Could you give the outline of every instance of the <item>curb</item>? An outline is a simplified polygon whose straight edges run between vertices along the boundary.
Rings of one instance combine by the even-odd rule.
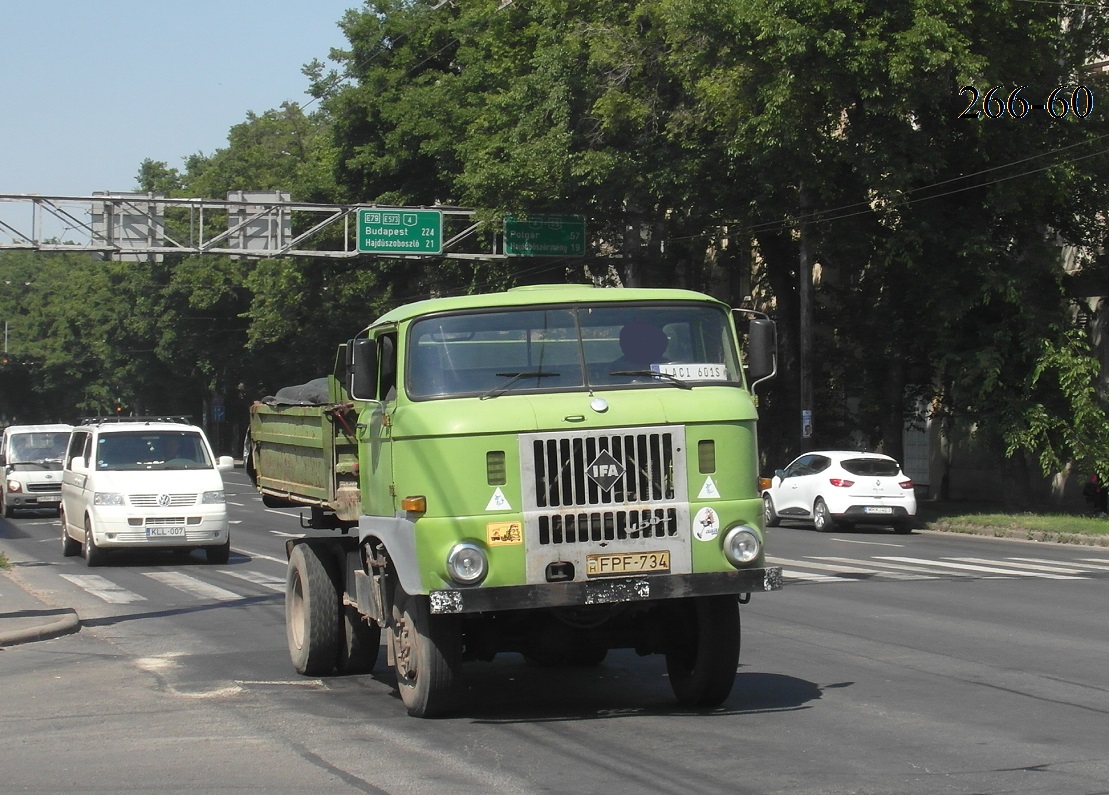
[[[77,614],[74,610],[67,608],[62,611],[61,617],[49,623],[4,633],[0,633],[0,648],[31,642],[50,639],[74,633],[80,629],[81,623]]]

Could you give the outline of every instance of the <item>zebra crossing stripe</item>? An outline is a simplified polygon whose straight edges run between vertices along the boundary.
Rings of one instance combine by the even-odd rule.
[[[1100,571],[1109,571],[1109,563],[1103,558],[1083,558],[1082,560],[1084,568]]]
[[[883,574],[893,579],[929,579],[923,575],[902,574],[895,572],[884,572],[871,568],[864,568],[852,565],[820,563],[815,560],[792,560],[775,558],[771,561],[776,565],[781,565],[788,568],[784,573],[792,576],[796,573],[790,567],[797,566],[809,569],[815,569],[819,571],[830,571],[845,575],[854,574],[862,574],[866,575]],[[849,577],[835,577],[832,579],[852,579]],[[825,561],[828,558],[820,558]],[[850,561],[854,563],[858,561]]]
[[[79,575],[61,574],[60,577],[70,582],[90,594],[110,603],[123,604],[147,600],[144,596],[138,594],[123,588],[99,575]]]
[[[286,586],[286,580],[283,578],[274,577],[255,572],[249,571],[221,570],[219,573],[237,578],[260,585],[271,590],[284,593]]]
[[[961,563],[956,560],[925,560],[907,557],[887,556],[882,556],[878,559],[909,563],[919,563],[927,565],[986,574],[1021,577],[1073,580],[1086,578],[1043,572],[1029,572],[1012,569],[1001,568],[995,565],[978,565],[966,563]],[[998,561],[988,561],[988,563],[993,564]]]
[[[241,595],[202,581],[185,574],[174,572],[146,572],[146,576],[171,587],[200,597],[224,601],[237,600],[243,598]]]
[[[919,568],[890,563],[878,563],[879,568],[856,569],[860,572],[884,575],[894,579],[910,580],[935,579],[940,572],[922,573]],[[827,561],[832,563],[847,564],[848,571],[852,568],[850,564],[858,563],[858,560],[847,558],[822,556],[813,559]]]
[[[1072,568],[1066,568],[1054,565],[1050,565],[1032,560],[1028,562],[1020,562],[1020,559],[1010,558],[1002,561],[967,557],[953,558],[962,562],[1006,566],[1020,569],[1065,574],[1079,575],[1084,573],[1082,569]],[[1086,579],[1084,576],[1079,579]]]

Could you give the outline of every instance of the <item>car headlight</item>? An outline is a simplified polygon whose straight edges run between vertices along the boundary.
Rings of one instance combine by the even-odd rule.
[[[205,491],[202,495],[202,504],[221,504],[225,503],[225,492],[222,490],[215,490],[213,491]]]
[[[22,491],[22,484],[19,480],[9,479],[7,481],[7,490],[12,493],[18,493]]]
[[[735,566],[742,566],[748,564],[757,559],[761,551],[761,542],[757,533],[751,528],[745,525],[740,525],[728,531],[723,541],[723,551],[728,560]]]
[[[479,583],[486,576],[488,569],[488,561],[485,552],[474,543],[464,542],[455,545],[450,552],[447,559],[447,568],[451,578],[461,585],[471,585]]]
[[[124,505],[124,498],[121,493],[101,492],[94,492],[93,505],[115,506]]]

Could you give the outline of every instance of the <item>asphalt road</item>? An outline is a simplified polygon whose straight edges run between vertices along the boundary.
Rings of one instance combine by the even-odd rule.
[[[79,558],[63,558],[55,519],[28,515],[0,522],[0,546],[27,561],[18,576],[51,604],[75,607],[84,624],[78,634],[0,650],[0,792],[45,792],[730,793],[1089,793],[1109,790],[1109,624],[1109,550],[918,533],[901,536],[877,529],[820,535],[802,527],[774,528],[769,541],[772,555],[787,571],[784,591],[756,596],[742,609],[743,653],[736,687],[722,708],[700,714],[675,705],[661,660],[617,651],[596,669],[535,669],[513,655],[465,666],[466,706],[453,717],[426,722],[407,717],[382,658],[372,675],[315,679],[296,677],[287,658],[283,624],[284,538],[301,533],[295,511],[264,510],[239,470],[228,477],[233,555],[227,566],[208,566],[199,552],[189,557],[129,556],[90,571]]]

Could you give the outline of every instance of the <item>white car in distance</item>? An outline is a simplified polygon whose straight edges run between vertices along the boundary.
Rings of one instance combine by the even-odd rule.
[[[914,525],[917,509],[914,482],[904,474],[897,460],[883,454],[852,451],[813,451],[801,455],[763,484],[762,491],[765,527],[778,526],[782,520],[811,521],[817,531],[826,532],[838,527],[847,529],[857,524],[890,525],[896,532],[909,533]]]

